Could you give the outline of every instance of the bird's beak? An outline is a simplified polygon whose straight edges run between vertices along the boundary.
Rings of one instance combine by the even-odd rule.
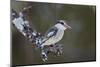
[[[71,26],[67,25],[65,26],[66,28],[66,30],[71,30],[72,29]]]

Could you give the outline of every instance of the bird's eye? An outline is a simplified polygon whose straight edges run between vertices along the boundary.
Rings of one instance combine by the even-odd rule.
[[[59,23],[62,25],[64,25],[64,22],[60,21],[56,22]]]

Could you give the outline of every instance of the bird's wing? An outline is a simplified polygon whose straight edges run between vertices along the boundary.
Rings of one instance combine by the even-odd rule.
[[[45,35],[48,39],[49,38],[56,35],[56,34],[58,30],[56,27],[54,27],[50,28],[46,33]]]

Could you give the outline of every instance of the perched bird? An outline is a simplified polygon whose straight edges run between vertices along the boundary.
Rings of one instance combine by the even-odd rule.
[[[51,47],[49,51],[53,51],[53,52],[56,52],[58,55],[61,53],[62,53],[62,47],[60,45],[57,44],[57,45],[54,44],[58,43],[63,38],[64,32],[65,30],[72,29],[72,28],[67,24],[66,21],[62,20],[57,21],[57,23],[52,27],[46,33],[44,36],[44,38],[37,42],[40,42],[40,45],[38,45],[40,48],[43,49],[42,51],[41,57],[42,57],[42,59],[45,62],[46,60],[48,60],[48,56],[47,55],[48,55],[48,50],[43,49],[44,48],[44,46],[51,46],[52,48]],[[58,46],[57,46],[58,45]]]
[[[60,41],[63,37],[64,33],[65,30],[70,29],[72,28],[65,22],[67,21],[62,20],[58,20],[60,21],[56,21],[58,22],[52,27],[48,30],[44,36],[44,38],[41,45],[42,48],[47,45],[50,46],[48,45],[53,45]]]

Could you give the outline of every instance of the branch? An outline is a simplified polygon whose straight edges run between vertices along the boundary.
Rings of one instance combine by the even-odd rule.
[[[35,30],[32,29],[30,25],[28,20],[26,20],[24,16],[25,12],[28,12],[26,11],[32,8],[32,6],[30,6],[23,8],[23,10],[22,11],[18,13],[13,9],[12,8],[11,16],[12,20],[12,24],[17,28],[20,33],[22,33],[22,35],[24,35],[30,42],[34,43],[36,47],[40,48],[43,41],[44,36],[43,36]],[[58,56],[62,54],[62,48],[63,48],[61,44],[54,44],[56,45],[49,46],[43,49],[41,49],[41,57],[43,61],[49,60],[48,59],[48,55],[49,53],[53,53],[57,55]]]

